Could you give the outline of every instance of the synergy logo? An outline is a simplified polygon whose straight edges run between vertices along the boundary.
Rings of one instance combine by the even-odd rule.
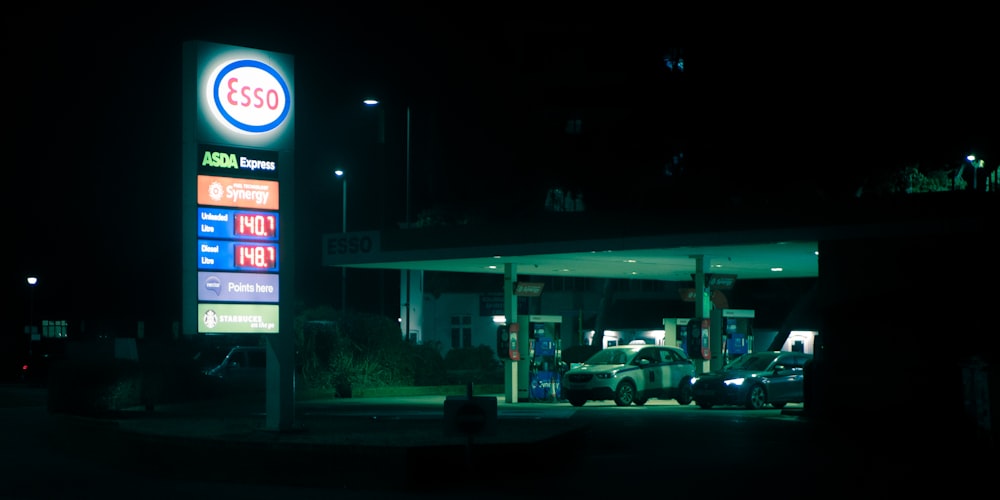
[[[278,194],[279,190],[277,181],[271,181],[198,175],[198,205],[224,206],[239,208],[249,208],[269,210],[279,210]]]
[[[214,77],[209,79],[209,87],[208,92],[212,99],[211,111],[220,122],[243,133],[255,134],[268,132],[280,126],[289,114],[291,103],[291,94],[285,79],[275,69],[260,61],[249,59],[242,59],[221,64],[213,71]]]

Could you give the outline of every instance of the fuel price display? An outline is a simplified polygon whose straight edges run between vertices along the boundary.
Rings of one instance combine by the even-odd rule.
[[[252,211],[235,209],[227,209],[208,207],[198,207],[198,238],[234,239],[247,240],[275,241],[279,240],[279,221],[277,212]]]
[[[277,256],[277,246],[273,245],[247,244],[236,244],[234,247],[234,268],[239,269],[265,270],[267,271],[276,269],[278,265]]]
[[[247,213],[234,212],[234,231],[235,235],[242,238],[257,238],[272,239],[277,237],[277,215],[273,214]]]
[[[279,270],[279,257],[278,244],[241,241],[198,240],[198,270],[275,272]]]

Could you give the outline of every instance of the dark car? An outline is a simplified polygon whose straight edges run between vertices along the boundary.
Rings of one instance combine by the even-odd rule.
[[[204,371],[204,374],[208,376],[224,389],[229,392],[235,391],[239,392],[244,391],[254,392],[264,390],[266,382],[266,349],[261,346],[236,346],[230,348],[222,360]]]
[[[702,408],[710,408],[717,405],[737,405],[752,409],[760,409],[769,404],[775,408],[783,408],[788,403],[804,403],[804,366],[813,359],[813,355],[800,352],[772,351],[743,354],[721,369],[696,377],[693,381],[692,396],[696,404]]]

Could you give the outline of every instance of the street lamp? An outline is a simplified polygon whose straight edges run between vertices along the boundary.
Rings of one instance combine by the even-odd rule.
[[[411,141],[411,110],[409,105],[406,105],[406,112],[405,149],[405,173],[406,177],[405,209],[405,216],[404,223],[408,229],[410,222],[410,183],[410,163]],[[367,106],[376,106],[380,104],[380,100],[373,98],[367,98],[362,101]]]
[[[32,349],[34,330],[34,290],[38,283],[38,276],[28,276],[26,280],[29,287],[29,324],[28,329],[29,341],[29,360],[32,355]]]
[[[406,109],[405,150],[405,212],[404,227],[409,229],[411,220],[411,202],[410,183],[411,171],[410,165],[411,147],[411,108],[407,104]],[[406,309],[404,338],[408,341],[410,340],[410,333],[411,321],[410,317],[411,305],[411,270],[407,269],[405,271],[405,305]],[[378,106],[379,100],[374,98],[368,98],[362,102],[368,106]]]
[[[978,176],[978,169],[983,167],[984,162],[981,159],[977,161],[976,156],[971,154],[966,157],[967,161],[971,164],[972,168],[973,186],[973,192],[978,190],[977,182]]]
[[[342,184],[342,221],[341,228],[342,232],[346,237],[347,209],[347,185],[346,172],[340,168],[334,171],[335,176],[341,180]],[[341,266],[341,311],[346,312],[346,267]]]

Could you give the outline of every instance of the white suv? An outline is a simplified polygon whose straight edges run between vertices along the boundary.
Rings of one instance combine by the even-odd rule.
[[[579,407],[592,400],[613,400],[618,406],[643,405],[651,398],[666,399],[675,399],[678,404],[686,405],[692,402],[691,381],[695,374],[694,364],[684,351],[675,347],[656,345],[624,345],[608,347],[597,352],[581,364],[572,368],[563,375],[561,386],[562,396],[574,406]]]

